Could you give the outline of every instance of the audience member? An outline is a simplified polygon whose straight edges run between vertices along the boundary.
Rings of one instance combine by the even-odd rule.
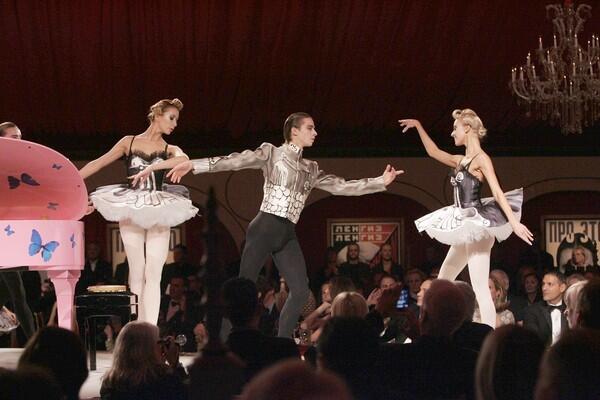
[[[352,396],[343,381],[334,374],[324,371],[315,371],[308,365],[300,361],[289,360],[281,362],[265,370],[255,377],[245,388],[241,395],[239,400],[329,400],[333,399],[340,400],[352,400]]]
[[[331,305],[331,317],[350,317],[365,318],[369,310],[368,309],[367,302],[361,294],[356,292],[342,292],[336,296]]]
[[[539,369],[539,365],[543,355],[545,346],[541,340],[536,334],[521,327],[513,325],[498,328],[487,336],[478,358],[476,373],[476,400],[532,400]]]
[[[424,272],[416,268],[412,268],[407,271],[405,275],[405,282],[408,287],[409,291],[409,303],[417,303],[418,294],[420,290],[422,282],[426,280],[426,276]]]
[[[473,382],[477,353],[460,347],[450,341],[452,336],[464,321],[466,310],[465,298],[461,290],[450,281],[437,279],[432,282],[424,297],[420,317],[421,338],[410,344],[396,345],[387,345],[381,355],[379,367],[383,378],[382,383],[386,390],[385,399],[415,398],[420,399],[457,398],[473,396]]]
[[[87,242],[85,248],[85,257],[86,261],[79,280],[76,285],[76,294],[86,293],[87,287],[97,285],[107,284],[112,282],[112,265],[107,261],[101,258],[101,249],[100,245],[94,242]]]
[[[222,288],[222,298],[225,316],[232,323],[232,328],[226,343],[231,351],[241,358],[246,364],[246,376],[248,380],[261,370],[281,360],[288,358],[299,358],[299,353],[295,343],[291,338],[275,337],[265,335],[259,331],[258,326],[261,312],[256,285],[251,280],[244,278],[232,278],[225,282]]]
[[[29,366],[22,367],[17,370],[8,370],[0,368],[0,400],[37,400],[41,399],[48,400],[64,400],[65,396],[53,375],[48,370],[41,367]]]
[[[535,393],[535,400],[595,400],[600,399],[600,387],[597,374],[600,369],[600,336],[597,330],[578,328],[567,332],[547,351],[540,365],[540,372]]]
[[[471,286],[467,283],[463,281],[454,281],[455,285],[460,289],[465,299],[465,312],[464,319],[460,327],[453,335],[453,339],[454,343],[461,347],[479,352],[487,335],[494,330],[489,325],[476,322],[473,321],[473,318],[476,306],[476,296]]]
[[[567,288],[573,285],[574,283],[582,281],[586,281],[586,279],[584,275],[580,273],[574,273],[568,276],[567,276],[566,280]]]
[[[185,335],[187,340],[183,350],[188,351],[195,351],[197,346],[194,339],[193,329],[197,323],[201,320],[200,316],[193,315],[192,310],[193,307],[189,307],[185,290],[185,279],[181,276],[172,276],[169,285],[170,289],[169,294],[162,297],[159,311],[158,324],[161,336],[170,336]]]
[[[187,247],[182,244],[174,245],[173,252],[173,263],[171,263],[164,265],[161,278],[161,293],[165,294],[168,286],[173,276],[181,276],[186,277],[190,275],[196,275],[199,271],[199,267],[189,262]]]
[[[178,363],[178,346],[171,341],[164,343],[159,340],[159,329],[154,325],[139,321],[134,321],[126,324],[117,338],[113,354],[113,363],[103,379],[100,391],[101,399],[106,400],[115,400],[186,399],[186,392],[180,373],[175,372],[182,367]],[[169,362],[168,366],[165,361]]]
[[[79,390],[88,376],[87,359],[84,347],[80,339],[74,332],[59,327],[45,327],[35,333],[26,346],[19,360],[18,367],[20,369],[25,367],[34,366],[45,368],[53,375],[59,385],[67,400],[75,400],[79,398]]]
[[[492,276],[489,279],[489,287],[496,311],[496,328],[504,325],[515,324],[515,318],[512,312],[508,308],[509,304],[507,298],[507,292],[501,284],[499,280]]]
[[[594,279],[589,281],[588,281],[581,291],[580,300],[578,309],[579,313],[579,325],[582,327],[598,330],[600,329],[600,279]]]
[[[373,367],[378,351],[378,343],[377,334],[369,323],[352,307],[351,311],[347,309],[344,317],[335,316],[327,322],[319,339],[317,347],[318,355],[317,364],[320,370],[329,370],[341,376],[350,388],[355,399],[377,399],[382,396],[377,390],[379,386],[375,379],[377,376],[376,371]],[[346,292],[339,295],[335,298],[333,307],[336,307],[336,303],[345,296],[342,301],[348,304],[351,296],[359,300],[359,294]],[[366,308],[366,303],[362,298],[363,304]]]
[[[354,284],[357,290],[364,294],[369,293],[372,288],[372,280],[371,271],[368,265],[360,261],[359,257],[360,253],[360,246],[356,243],[350,243],[347,247],[347,261],[338,267],[339,275],[350,278]]]
[[[566,307],[564,313],[569,325],[570,329],[576,328],[579,324],[579,311],[581,300],[581,292],[583,288],[587,283],[587,281],[581,281],[573,284],[566,289],[564,296],[564,300]]]
[[[523,276],[521,288],[519,292],[524,294],[512,296],[509,308],[512,311],[516,321],[522,323],[526,309],[535,303],[543,301],[541,291],[539,278],[533,271]]]
[[[568,329],[568,323],[563,313],[565,309],[563,301],[563,296],[566,289],[566,281],[564,275],[556,271],[551,271],[544,274],[542,287],[543,301],[528,307],[524,316],[524,327],[537,333],[546,344],[554,344],[558,339],[563,331]]]
[[[388,274],[393,276],[397,280],[401,280],[403,277],[403,270],[402,266],[398,263],[394,262],[393,257],[393,250],[392,245],[388,243],[384,243],[380,249],[380,263],[376,265],[371,269],[373,274],[384,272]]]
[[[330,293],[331,299],[334,299],[339,293],[357,291],[357,289],[353,282],[350,278],[343,276],[335,276],[330,281]]]

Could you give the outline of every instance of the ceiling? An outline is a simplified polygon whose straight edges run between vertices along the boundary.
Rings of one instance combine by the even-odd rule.
[[[301,0],[193,1],[53,1],[0,1],[0,14],[4,16],[0,44],[3,60],[0,64],[0,119],[14,121],[21,127],[24,137],[50,146],[74,158],[91,158],[103,153],[121,136],[144,131],[147,108],[158,99],[178,97],[185,103],[178,128],[168,141],[179,145],[191,155],[203,155],[256,146],[265,141],[281,142],[283,120],[293,111],[307,111],[315,117],[319,135],[311,156],[424,156],[416,135],[401,135],[396,122],[399,118],[419,118],[440,146],[450,146],[451,110],[470,106],[478,112],[488,129],[487,149],[494,155],[599,155],[600,123],[575,136],[563,136],[557,127],[528,118],[508,89],[511,68],[524,62],[528,51],[537,47],[539,33],[549,44],[552,32],[545,14],[545,1],[446,1]],[[579,41],[585,42],[592,33],[600,34],[600,1],[586,1],[594,8]]]

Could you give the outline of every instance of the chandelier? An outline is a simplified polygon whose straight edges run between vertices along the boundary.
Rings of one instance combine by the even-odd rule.
[[[587,44],[577,35],[582,31],[585,20],[591,16],[591,6],[581,3],[576,9],[571,1],[565,0],[564,7],[558,4],[546,6],[547,17],[552,19],[554,33],[552,46],[544,47],[541,35],[538,48],[528,54],[524,65],[512,69],[510,88],[519,99],[519,103],[525,103],[536,117],[555,123],[560,123],[562,134],[582,133],[583,127],[592,126],[600,117],[600,37],[593,34]]]

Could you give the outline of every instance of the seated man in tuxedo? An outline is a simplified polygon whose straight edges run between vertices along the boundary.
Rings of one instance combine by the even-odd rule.
[[[197,347],[195,341],[193,329],[199,320],[194,314],[194,307],[188,300],[186,294],[185,277],[181,276],[173,276],[169,282],[170,286],[169,295],[164,295],[161,299],[158,322],[161,336],[170,336],[185,335],[187,340],[186,344],[183,348],[183,351],[195,351]]]
[[[221,290],[225,316],[230,320],[232,328],[226,343],[232,352],[241,358],[246,364],[246,377],[248,381],[259,371],[281,360],[288,358],[299,358],[299,353],[295,342],[290,338],[267,336],[260,332],[258,328],[263,306],[259,302],[257,287],[253,281],[245,278],[232,278],[225,282]]]
[[[542,285],[542,296],[544,301],[536,303],[527,308],[524,317],[524,327],[537,333],[546,344],[554,344],[559,338],[562,332],[568,329],[568,322],[564,314],[564,311],[566,307],[563,301],[563,296],[567,288],[565,275],[557,271],[551,271],[544,274]]]

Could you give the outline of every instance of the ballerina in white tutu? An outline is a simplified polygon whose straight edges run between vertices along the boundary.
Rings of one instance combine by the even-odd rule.
[[[179,99],[164,99],[151,106],[148,116],[149,126],[142,134],[123,137],[109,152],[84,166],[79,173],[85,179],[123,156],[125,158],[128,177],[132,177],[145,169],[148,177],[142,181],[134,179],[128,184],[119,184],[100,187],[89,196],[94,206],[106,220],[119,222],[120,231],[129,263],[129,283],[131,291],[139,296],[139,320],[157,324],[160,302],[160,283],[162,268],[167,258],[170,238],[170,227],[180,224],[196,215],[198,210],[191,202],[186,188],[179,185],[168,185],[162,182],[166,171],[189,158],[179,147],[167,144],[162,135],[170,135],[176,128],[180,110],[184,107]]]
[[[490,262],[490,252],[495,240],[501,241],[505,239],[513,232],[530,245],[533,237],[528,228],[520,222],[523,193],[522,188],[504,194],[496,177],[491,159],[481,148],[480,141],[486,134],[482,121],[472,109],[454,110],[452,115],[455,121],[452,136],[456,146],[466,146],[465,155],[452,155],[439,149],[423,128],[419,121],[412,119],[399,120],[404,132],[411,128],[416,128],[428,155],[434,159],[453,168],[450,174],[450,179],[454,194],[454,204],[435,211],[415,221],[418,230],[427,232],[429,236],[451,247],[441,267],[438,278],[454,280],[467,264],[471,281],[481,313],[482,322],[495,327],[496,313],[488,285]],[[484,181],[488,182],[494,198],[481,198],[480,191]]]

